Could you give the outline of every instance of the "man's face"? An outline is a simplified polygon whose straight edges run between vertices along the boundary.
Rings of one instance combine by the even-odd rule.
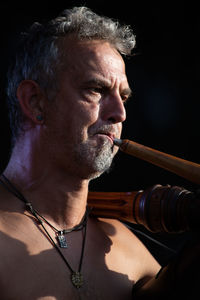
[[[66,40],[63,45],[67,54],[63,52],[64,66],[59,78],[59,90],[54,101],[51,102],[48,112],[46,132],[51,144],[54,159],[62,165],[62,167],[66,166],[68,172],[77,172],[82,178],[93,178],[98,176],[110,167],[113,158],[117,151],[117,147],[113,145],[113,138],[120,138],[122,127],[122,123],[126,117],[124,103],[130,95],[130,90],[125,73],[125,68],[123,60],[119,53],[108,43],[103,41],[82,41]]]

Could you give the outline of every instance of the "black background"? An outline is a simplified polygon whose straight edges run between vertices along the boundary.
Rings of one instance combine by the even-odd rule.
[[[200,77],[200,57],[199,50],[200,26],[199,7],[191,1],[189,3],[182,1],[115,1],[56,1],[55,4],[43,1],[37,2],[19,2],[13,6],[12,2],[7,1],[0,4],[0,28],[1,32],[0,63],[1,70],[0,75],[0,127],[1,137],[0,144],[1,154],[0,167],[2,171],[8,161],[9,153],[9,138],[10,134],[5,103],[5,90],[6,72],[10,57],[14,51],[18,33],[25,30],[35,21],[43,22],[58,15],[63,9],[83,5],[88,6],[96,12],[119,20],[123,23],[132,25],[134,31],[136,35],[137,44],[134,56],[126,60],[129,83],[133,91],[133,96],[127,105],[127,120],[124,124],[123,137],[128,138],[145,145],[182,158],[199,163],[200,161],[199,155],[200,145],[199,141]],[[109,174],[105,174],[91,183],[90,189],[104,191],[129,191],[143,189],[158,183],[163,184],[180,185],[190,190],[198,189],[197,185],[175,175],[143,161],[120,152],[114,161],[112,170]]]

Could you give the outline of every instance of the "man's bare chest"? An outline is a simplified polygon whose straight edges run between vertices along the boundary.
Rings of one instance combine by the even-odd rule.
[[[0,264],[1,288],[3,299],[24,300],[48,300],[57,299],[61,300],[74,299],[94,299],[98,300],[111,299],[131,299],[131,291],[133,282],[129,279],[122,267],[122,272],[115,270],[106,258],[108,254],[114,261],[117,256],[113,253],[113,259],[111,254],[112,242],[109,238],[104,236],[101,232],[88,231],[86,239],[85,249],[81,269],[81,273],[83,277],[83,283],[82,287],[77,289],[72,282],[72,269],[75,273],[78,269],[80,260],[82,240],[81,233],[67,237],[69,248],[62,250],[63,254],[71,268],[71,270],[67,265],[55,248],[44,234],[36,230],[21,239],[5,235],[3,239],[6,239],[7,251],[2,251],[4,258]],[[24,233],[27,234],[29,230]]]
[[[10,258],[10,264],[7,263],[7,269],[4,273],[4,277],[1,280],[1,290],[5,300],[7,299],[20,300],[56,299],[62,300],[73,299],[99,299],[103,300],[110,299],[130,299],[132,283],[126,275],[108,269],[104,261],[98,263],[96,259],[85,258],[81,271],[83,278],[83,286],[77,289],[72,283],[71,272],[65,265],[59,257],[55,258],[54,249],[52,249],[36,255],[29,256],[22,255],[24,256],[20,259],[16,257],[16,260]]]

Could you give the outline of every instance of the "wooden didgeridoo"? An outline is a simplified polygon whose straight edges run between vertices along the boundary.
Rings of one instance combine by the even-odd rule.
[[[118,146],[120,150],[126,153],[153,164],[157,166],[172,172],[196,184],[200,184],[200,166],[199,164],[182,159],[169,154],[164,153],[159,151],[127,139],[121,140],[123,139],[114,139],[114,144]]]
[[[133,223],[142,225],[152,232],[178,232],[190,230],[200,230],[200,201],[193,192],[188,191],[183,188],[175,186],[176,187],[156,185],[144,191],[122,192],[89,192],[88,199],[88,205],[93,208],[92,213],[93,215],[98,216],[114,218]],[[200,165],[153,149],[139,144],[129,140],[114,139],[114,144],[119,146],[122,151],[126,153],[149,162],[174,173],[195,183],[200,183]]]
[[[151,232],[166,232],[170,233],[187,231],[192,230],[198,231],[200,228],[200,200],[195,195],[195,194],[181,187],[175,186],[172,187],[168,185],[164,186],[158,184],[145,190],[128,192],[98,192],[90,191],[88,194],[88,205],[91,209],[91,215],[106,218],[112,218],[131,223],[142,225]]]

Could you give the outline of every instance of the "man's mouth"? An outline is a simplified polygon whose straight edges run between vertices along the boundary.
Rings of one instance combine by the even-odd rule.
[[[100,132],[102,131],[98,132],[97,131],[96,135],[104,137],[110,140],[110,141],[113,145],[113,139],[114,141],[115,135],[113,133],[107,132]]]

